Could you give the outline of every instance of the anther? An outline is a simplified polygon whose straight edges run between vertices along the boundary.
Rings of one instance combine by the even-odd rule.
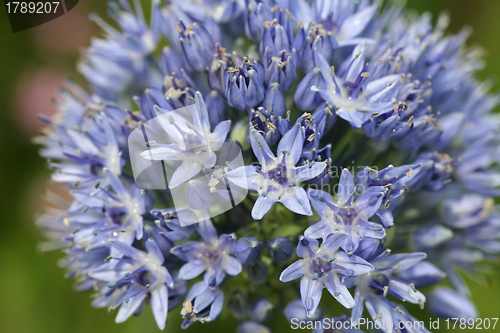
[[[405,315],[405,312],[401,310],[399,306],[398,305],[395,309],[395,311],[396,311],[402,314],[403,315]]]
[[[408,121],[407,124],[408,126],[412,126],[413,124],[414,116],[411,116]]]

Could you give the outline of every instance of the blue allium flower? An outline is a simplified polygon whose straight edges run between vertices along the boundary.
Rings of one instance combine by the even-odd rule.
[[[234,235],[230,235],[224,234],[218,237],[217,232],[210,220],[199,223],[198,232],[204,241],[194,241],[185,243],[172,248],[171,252],[182,260],[188,262],[181,267],[179,274],[180,279],[188,280],[192,279],[204,272],[204,280],[207,286],[213,288],[219,285],[227,274],[232,275],[238,275],[242,269],[240,262],[235,258],[229,255],[234,252],[235,240]]]
[[[162,19],[159,1],[153,1],[153,5],[150,26],[146,22],[140,6],[136,1],[135,13],[127,1],[122,0],[118,4],[114,2],[110,3],[109,8],[110,15],[116,20],[122,31],[118,31],[95,14],[92,18],[106,33],[107,39],[94,39],[88,50],[84,53],[84,57],[79,66],[79,70],[86,78],[94,89],[102,98],[112,100],[120,99],[124,93],[136,93],[149,86],[160,87],[162,80],[161,74],[158,70],[158,61],[152,56],[157,46],[161,31]]]
[[[184,319],[182,324],[182,328],[186,328],[195,322],[207,322],[215,320],[219,315],[221,313],[224,301],[224,295],[218,287],[214,288],[207,286],[205,282],[201,281],[193,285],[187,295],[186,300],[183,304],[183,307],[181,313]]]
[[[256,131],[250,131],[250,137],[252,148],[260,163],[260,167],[256,166],[245,166],[229,172],[227,176],[230,181],[238,186],[259,192],[259,196],[252,210],[252,218],[259,220],[267,213],[274,203],[278,201],[294,212],[304,215],[312,215],[309,200],[305,191],[298,183],[318,176],[327,165],[323,162],[312,162],[307,165],[296,167],[304,140],[304,133],[302,128],[297,124],[285,134],[278,144],[278,157],[273,154],[263,137]]]
[[[127,259],[121,260],[115,267],[111,267],[109,263],[104,264],[96,269],[89,275],[97,280],[108,282],[107,287],[110,291],[101,290],[99,295],[94,302],[102,304],[109,301],[110,311],[120,306],[116,319],[117,324],[124,321],[142,307],[145,302],[148,295],[151,297],[151,303],[154,316],[157,323],[160,329],[164,329],[166,324],[168,308],[168,288],[174,288],[174,282],[167,269],[163,266],[164,258],[159,249],[151,239],[146,242],[147,253],[120,242],[113,242],[112,246],[120,250]]]
[[[174,188],[194,177],[204,168],[210,168],[214,166],[216,161],[215,152],[220,149],[231,127],[231,121],[224,121],[219,123],[212,133],[210,130],[210,123],[207,110],[201,95],[198,91],[195,96],[200,104],[187,110],[187,115],[183,116],[174,112],[170,112],[156,108],[162,113],[160,123],[172,142],[173,143],[169,144],[154,143],[152,148],[146,150],[141,154],[144,158],[152,160],[171,160],[182,161],[182,163],[175,171],[170,180],[169,187]],[[193,123],[189,122],[192,118]]]
[[[354,300],[342,281],[347,276],[351,276],[364,275],[373,270],[373,266],[361,258],[355,255],[348,256],[346,253],[338,250],[341,245],[345,240],[346,236],[341,234],[336,234],[326,239],[319,247],[318,241],[312,238],[300,236],[297,248],[297,255],[302,258],[287,268],[281,273],[280,280],[286,282],[301,278],[300,286],[302,301],[308,317],[312,316],[316,311],[321,299],[323,288],[326,287],[330,294],[346,307],[351,308],[355,305]]]
[[[361,239],[367,237],[381,239],[385,238],[385,230],[380,224],[367,221],[380,207],[387,189],[382,186],[374,186],[369,188],[354,200],[355,190],[355,186],[353,177],[347,169],[343,169],[339,184],[337,201],[335,201],[331,195],[323,191],[317,190],[309,190],[309,196],[316,211],[323,219],[305,230],[304,234],[309,237],[326,239],[332,234],[342,233],[348,236],[345,241],[341,246],[346,252],[352,254],[357,248]]]
[[[269,323],[280,307],[289,321],[309,321],[317,333],[329,330],[322,323],[349,323],[339,331],[358,332],[357,321],[369,316],[377,323],[385,323],[384,332],[429,332],[424,328],[401,327],[401,323],[423,321],[422,314],[400,302],[424,305],[428,298],[430,312],[439,317],[474,318],[478,315],[469,289],[458,269],[481,281],[484,268],[498,261],[500,254],[500,213],[496,204],[500,191],[500,117],[494,113],[500,97],[490,92],[491,82],[479,82],[475,73],[484,66],[478,50],[465,45],[469,30],[447,34],[448,16],[442,15],[435,21],[428,15],[409,14],[401,4],[369,0],[241,0],[151,1],[151,19],[145,18],[139,1],[118,0],[108,7],[116,28],[95,14],[91,17],[104,31],[104,38],[93,39],[78,65],[90,92],[69,79],[56,97],[57,115],[39,117],[49,126],[35,141],[42,146],[40,154],[53,170],[51,178],[69,189],[67,199],[48,193],[49,202],[57,207],[38,217],[37,223],[49,240],[40,245],[41,250],[63,250],[62,264],[76,281],[75,289],[94,292],[93,307],[119,309],[116,321],[121,322],[150,305],[159,328],[164,329],[168,311],[179,311],[183,319],[182,328],[215,320],[225,309],[239,321],[238,332],[270,332]],[[322,299],[323,287],[346,308],[343,313],[335,312]],[[195,224],[183,226],[194,209],[200,212]],[[137,176],[135,157],[147,167]],[[161,182],[161,186],[148,186],[142,179]],[[280,284],[300,278],[300,289],[293,283]]]
[[[368,260],[375,268],[370,274],[364,275],[360,275],[345,282],[349,285],[353,283],[356,287],[355,298],[355,305],[352,311],[352,318],[356,323],[362,315],[365,306],[374,321],[384,321],[385,323],[393,322],[396,328],[400,321],[412,321],[412,317],[408,313],[401,305],[397,305],[389,300],[386,296],[390,295],[402,301],[406,301],[410,303],[419,304],[422,309],[426,300],[425,296],[415,288],[415,284],[405,282],[393,276],[395,272],[404,271],[426,258],[426,253],[405,253],[391,254],[391,250],[386,250],[374,257],[376,252],[372,254]],[[384,332],[391,332],[386,323],[385,328]]]

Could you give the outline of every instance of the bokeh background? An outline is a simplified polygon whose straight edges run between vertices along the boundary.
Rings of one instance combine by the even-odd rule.
[[[67,14],[53,21],[32,29],[13,34],[10,29],[5,8],[2,4],[0,12],[0,333],[26,333],[153,332],[159,332],[149,308],[140,316],[118,325],[114,323],[114,315],[108,315],[106,309],[93,309],[90,305],[89,293],[77,293],[72,288],[72,280],[64,277],[64,270],[56,265],[61,253],[41,253],[36,246],[43,240],[39,231],[34,225],[34,216],[46,207],[42,192],[49,190],[58,191],[48,180],[50,173],[43,159],[37,155],[38,148],[31,141],[44,125],[37,118],[37,114],[52,114],[55,110],[52,100],[65,77],[70,76],[84,82],[75,69],[79,54],[83,48],[88,46],[93,35],[100,35],[101,31],[87,19],[88,13],[95,12],[106,17],[106,3],[102,0],[81,0],[76,8]],[[491,78],[495,81],[493,91],[500,92],[500,0],[408,0],[408,6],[419,12],[430,12],[435,19],[440,12],[447,11],[452,20],[448,31],[455,33],[467,25],[474,29],[468,44],[481,46],[485,52],[486,68],[479,74],[482,79]],[[488,284],[468,281],[481,318],[500,317],[500,271],[488,276]],[[192,325],[187,332],[235,332],[238,323],[228,315],[214,323]],[[180,332],[180,315],[177,309],[170,313],[166,332]],[[292,330],[283,316],[272,322],[273,332],[287,332]],[[430,315],[424,314],[418,317],[427,321]],[[151,2],[143,0],[146,6]],[[496,329],[500,333],[500,323]]]

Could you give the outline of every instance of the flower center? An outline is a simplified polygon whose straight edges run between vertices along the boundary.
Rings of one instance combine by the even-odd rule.
[[[277,182],[280,186],[284,186],[288,183],[287,172],[287,168],[283,164],[279,164],[277,167],[269,171],[268,171],[266,175],[268,179]]]
[[[315,257],[312,261],[314,273],[316,275],[317,273],[317,277],[320,278],[329,272],[333,269],[333,265],[327,260],[323,258],[318,256],[319,257]]]
[[[336,220],[341,223],[345,226],[350,226],[354,224],[358,217],[358,212],[355,208],[347,207],[341,207],[336,213]]]
[[[214,266],[220,261],[222,254],[222,253],[218,247],[208,246],[203,250],[202,254],[208,264],[213,267]]]

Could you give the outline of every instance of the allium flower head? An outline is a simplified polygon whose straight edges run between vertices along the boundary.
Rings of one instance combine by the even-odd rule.
[[[500,97],[490,92],[491,82],[479,82],[475,73],[484,66],[478,49],[465,46],[469,30],[447,34],[448,16],[411,15],[402,4],[370,0],[241,0],[151,1],[151,17],[146,20],[139,0],[121,0],[108,6],[116,27],[95,15],[91,17],[104,31],[104,37],[93,39],[89,48],[83,51],[78,67],[90,91],[68,80],[55,99],[58,112],[54,117],[39,116],[49,126],[36,140],[53,171],[51,179],[68,187],[69,200],[47,194],[54,207],[36,220],[49,240],[39,248],[63,250],[62,263],[79,291],[95,291],[92,306],[118,310],[116,321],[121,322],[150,305],[159,328],[164,329],[168,311],[181,312],[183,328],[215,320],[226,310],[239,321],[237,332],[270,332],[270,319],[282,308],[289,322],[347,324],[341,331],[359,332],[356,322],[368,316],[386,332],[429,332],[424,328],[401,327],[402,323],[424,320],[416,307],[403,307],[402,302],[424,306],[428,298],[430,312],[436,316],[468,319],[479,316],[460,270],[482,281],[484,268],[498,261],[500,253],[499,170],[500,119],[493,111]],[[324,287],[345,309],[340,313],[321,300]],[[328,330],[314,326],[315,332]]]

